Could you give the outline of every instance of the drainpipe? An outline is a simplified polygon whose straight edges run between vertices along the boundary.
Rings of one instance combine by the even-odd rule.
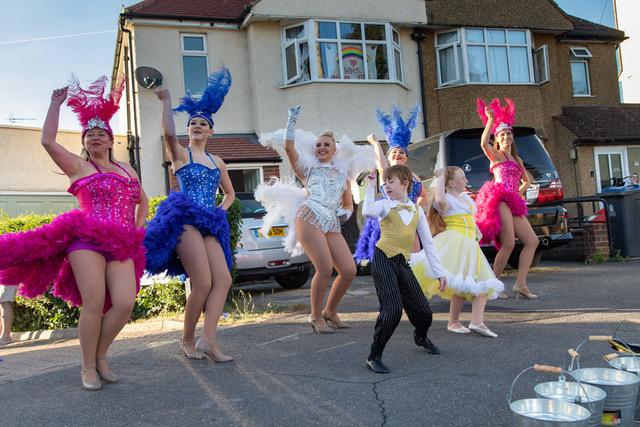
[[[424,29],[416,27],[410,37],[416,42],[417,46],[418,62],[419,69],[420,91],[421,106],[423,122],[424,138],[427,138],[429,133],[428,131],[427,110],[424,71],[423,42],[426,37]]]
[[[128,50],[126,47],[124,60],[125,66],[125,74],[128,66],[128,75],[126,82],[129,96],[127,96],[128,112],[133,111],[133,126],[131,126],[131,121],[128,113],[127,118],[128,127],[127,131],[128,141],[128,149],[130,153],[130,159],[132,159],[132,165],[136,171],[142,184],[139,138],[137,133],[138,123],[135,96],[135,86],[133,82],[135,71],[134,61],[132,55],[132,35],[131,31],[125,28],[125,19],[121,14],[119,21],[121,32],[126,33],[128,38]]]

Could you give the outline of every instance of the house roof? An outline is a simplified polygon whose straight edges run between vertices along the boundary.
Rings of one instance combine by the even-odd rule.
[[[570,15],[566,16],[572,21],[574,28],[558,37],[561,40],[565,39],[570,40],[587,40],[610,41],[616,41],[620,42],[626,39],[625,33],[617,29],[599,24],[580,18]]]
[[[577,136],[575,143],[579,145],[612,144],[623,142],[629,143],[634,141],[640,144],[640,104],[623,104],[610,106],[566,106],[562,108],[562,115],[555,117],[560,123]]]
[[[219,156],[225,163],[256,162],[269,162],[278,163],[282,160],[278,153],[272,149],[264,147],[258,142],[255,134],[250,134],[246,135],[215,135],[208,139],[205,148],[206,152]],[[188,145],[189,141],[187,135],[178,136],[179,143],[184,146]]]
[[[123,14],[126,17],[133,17],[167,19],[198,20],[223,21],[240,22],[255,1],[256,0],[191,0],[187,1],[181,0],[145,0],[124,9]]]

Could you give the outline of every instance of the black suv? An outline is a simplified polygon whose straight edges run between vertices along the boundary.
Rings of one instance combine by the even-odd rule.
[[[542,204],[563,199],[563,185],[547,151],[533,129],[528,127],[514,127],[514,139],[517,150],[533,180],[533,185],[527,192],[527,203],[529,207],[528,219],[540,240],[540,244],[532,265],[538,264],[543,250],[569,243],[572,238],[567,222],[567,212],[562,206],[538,206]],[[447,166],[458,166],[464,170],[469,182],[469,188],[473,198],[485,181],[493,179],[489,169],[489,161],[481,149],[480,140],[483,128],[473,128],[450,131],[435,135],[409,146],[410,154],[409,167],[429,185],[435,169]],[[508,263],[515,268],[522,245],[516,241],[516,247]],[[483,250],[489,259],[495,257],[496,249],[492,246],[484,246]]]

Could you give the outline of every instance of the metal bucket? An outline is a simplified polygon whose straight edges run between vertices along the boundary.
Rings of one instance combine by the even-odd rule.
[[[588,421],[588,425],[594,427],[600,426],[606,396],[606,392],[599,388],[594,386],[572,382],[559,381],[536,384],[534,390],[538,396],[555,400],[562,400],[577,404],[585,408],[592,413]]]
[[[578,380],[584,383],[598,387],[605,391],[607,396],[604,402],[604,409],[602,419],[602,425],[617,425],[621,427],[633,427],[634,413],[637,399],[638,389],[640,382],[640,378],[636,375],[626,372],[609,368],[582,368],[571,371],[571,374]]]
[[[513,388],[518,379],[526,372],[530,370],[535,370],[538,372],[542,372],[558,374],[569,373],[558,367],[554,367],[542,365],[534,365],[534,367],[527,368],[518,374],[512,383],[507,401],[512,412],[512,421],[510,425],[525,427],[563,427],[576,426],[587,427],[591,412],[583,407],[567,401],[543,398],[531,398],[512,401]]]
[[[635,357],[633,353],[629,354],[625,353],[626,354],[614,354],[615,358],[610,357],[611,355],[604,357],[612,368],[633,373],[640,376],[640,359]],[[640,422],[640,388],[639,386],[634,416],[636,422]]]

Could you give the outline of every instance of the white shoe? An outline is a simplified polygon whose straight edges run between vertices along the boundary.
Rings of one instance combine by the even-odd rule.
[[[498,338],[498,335],[491,331],[487,326],[483,324],[477,325],[470,323],[469,325],[469,329],[474,332],[486,337]]]
[[[471,332],[468,328],[464,327],[462,324],[458,323],[459,326],[453,327],[448,325],[447,328],[448,331],[459,334],[467,334]]]

